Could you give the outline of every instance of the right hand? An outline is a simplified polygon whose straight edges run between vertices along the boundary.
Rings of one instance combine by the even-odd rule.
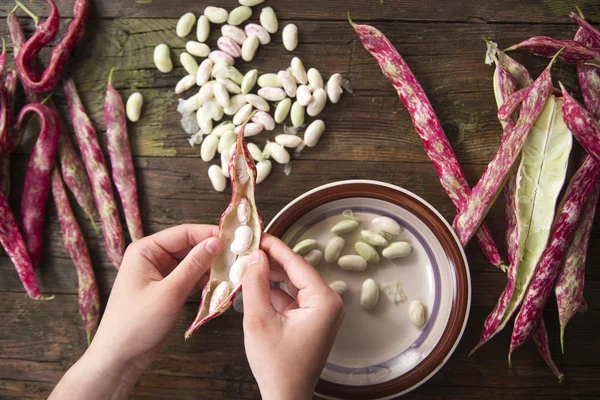
[[[244,322],[245,344],[248,361],[259,386],[263,399],[310,399],[330,351],[344,316],[344,305],[339,295],[326,284],[315,269],[280,240],[265,233],[261,243],[261,249],[254,252],[251,257],[251,262],[243,279]],[[280,288],[270,286],[270,281],[285,283],[291,296]]]

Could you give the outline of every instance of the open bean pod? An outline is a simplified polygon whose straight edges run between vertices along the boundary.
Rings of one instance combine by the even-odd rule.
[[[229,165],[229,174],[232,186],[232,197],[228,207],[221,217],[219,236],[223,243],[223,250],[213,264],[210,271],[209,280],[203,291],[200,306],[195,320],[185,333],[186,340],[195,334],[202,325],[222,314],[232,306],[234,298],[241,288],[241,279],[247,266],[250,254],[259,247],[263,225],[261,217],[256,207],[254,196],[257,172],[256,167],[244,140],[244,128],[237,135],[237,141]]]

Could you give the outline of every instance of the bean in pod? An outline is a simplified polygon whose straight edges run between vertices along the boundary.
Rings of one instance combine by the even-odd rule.
[[[321,261],[323,254],[320,250],[316,249],[313,249],[306,253],[303,257],[311,266],[316,267],[318,266]]]
[[[259,134],[264,130],[264,126],[260,123],[250,122],[251,123],[247,123],[244,129],[244,137],[250,137],[255,136]],[[239,134],[242,129],[243,125],[242,125],[235,127],[235,134]]]
[[[277,17],[272,7],[266,7],[261,10],[259,19],[261,25],[265,30],[271,34],[277,33],[278,27],[278,22]]]
[[[268,151],[270,154],[272,159],[281,164],[286,164],[290,162],[290,155],[284,147],[277,143],[270,142],[267,146],[268,146]]]
[[[314,117],[319,115],[323,110],[326,104],[327,98],[327,94],[323,88],[319,88],[313,93],[311,102],[308,105],[306,109],[308,115]]]
[[[275,110],[274,115],[274,121],[279,124],[283,122],[287,117],[290,111],[292,103],[290,98],[287,98],[278,103],[278,104]]]
[[[203,141],[201,145],[201,159],[205,162],[209,162],[214,159],[216,154],[219,142],[219,138],[213,134],[209,134]]]
[[[390,244],[382,250],[382,254],[385,258],[391,260],[408,256],[412,253],[412,246],[407,242],[396,242]]]
[[[222,36],[227,37],[235,41],[238,45],[242,46],[245,40],[246,40],[247,36],[243,29],[236,26],[228,25],[223,25],[221,28],[221,32]]]
[[[305,107],[301,105],[298,101],[295,101],[292,105],[290,114],[292,125],[297,128],[298,128],[304,124],[305,116]]]
[[[292,148],[296,148],[302,144],[303,140],[299,137],[295,135],[287,134],[280,134],[275,137],[275,142],[285,147]]]
[[[251,120],[256,123],[263,125],[265,130],[270,131],[274,130],[275,128],[275,122],[272,116],[269,114],[263,111],[257,111],[253,116]]]
[[[306,85],[301,85],[297,87],[296,98],[299,104],[305,107],[312,101],[312,94],[310,88]]]
[[[234,116],[243,106],[247,104],[245,97],[245,95],[241,94],[237,94],[233,96],[232,96],[230,100],[230,106],[224,108],[224,114],[230,116]]]
[[[252,242],[253,237],[253,233],[252,229],[248,226],[243,225],[238,227],[235,231],[234,236],[234,240],[231,244],[230,247],[231,252],[238,255],[243,255],[249,249]]]
[[[315,68],[310,68],[307,73],[308,85],[311,90],[313,92],[324,87],[324,84],[322,76],[319,71]]]
[[[324,255],[326,263],[331,263],[337,261],[345,245],[345,240],[337,235],[329,241],[325,249]]]
[[[188,74],[195,75],[196,75],[197,72],[199,67],[197,62],[194,58],[193,56],[186,52],[182,52],[180,56],[180,62]]]
[[[348,271],[364,271],[367,267],[367,261],[359,255],[346,255],[338,258],[338,264],[341,269]]]
[[[136,122],[140,119],[141,111],[143,104],[143,96],[138,92],[134,92],[128,99],[126,103],[126,114],[128,119],[132,122]]]
[[[272,165],[271,161],[267,160],[261,160],[263,161],[259,161],[256,165],[257,171],[257,176],[256,183],[258,184],[265,180],[267,178],[270,173],[272,169]]]
[[[222,36],[217,41],[217,47],[221,50],[233,57],[237,58],[241,56],[241,49],[239,45],[235,41],[228,37]]]
[[[241,84],[241,87],[242,93],[247,94],[252,90],[255,85],[257,81],[258,75],[258,70],[256,69],[252,69],[245,74]]]
[[[427,319],[425,307],[419,300],[415,300],[410,303],[408,313],[409,311],[409,318],[414,327],[421,328],[425,325]]]
[[[286,98],[286,94],[284,90],[280,88],[270,87],[265,87],[258,90],[258,95],[268,101],[280,101]]]
[[[249,62],[253,60],[259,45],[260,44],[258,36],[254,35],[250,35],[244,42],[241,49],[241,56],[244,61]]]
[[[380,261],[380,257],[374,247],[364,242],[359,241],[355,243],[354,247],[357,253],[363,258],[370,264],[375,264]]]
[[[210,53],[208,57],[215,63],[221,62],[225,64],[230,66],[234,65],[234,58],[229,54],[223,51],[219,50],[215,50]]]
[[[296,97],[297,88],[297,84],[292,76],[289,71],[285,70],[278,71],[277,77],[287,96],[292,97]]]
[[[332,227],[331,232],[337,235],[343,235],[349,233],[353,231],[359,226],[359,222],[355,220],[349,219],[347,219],[336,224]]]
[[[293,251],[297,254],[302,256],[306,254],[317,247],[317,243],[316,240],[312,239],[304,239],[298,243],[293,247]]]
[[[214,63],[211,59],[206,59],[201,62],[198,68],[196,75],[196,84],[199,86],[203,86],[209,81]]]
[[[244,29],[245,32],[248,37],[255,36],[258,38],[261,45],[266,45],[270,43],[271,39],[270,35],[264,27],[254,23],[252,23],[245,26]]]
[[[360,236],[363,241],[373,246],[380,247],[384,247],[388,246],[389,243],[387,239],[383,236],[377,233],[367,230],[363,230],[360,232]]]
[[[177,36],[181,38],[186,37],[190,33],[193,26],[196,22],[196,18],[194,14],[189,12],[180,17],[177,23],[176,28],[176,32]]]
[[[342,76],[338,73],[334,73],[329,79],[326,85],[326,91],[329,99],[331,103],[336,104],[339,100],[341,96],[342,92]]]
[[[275,88],[282,88],[283,86],[278,76],[278,74],[270,73],[267,73],[260,75],[257,80],[257,84],[262,88],[270,87]]]
[[[218,310],[218,307],[226,300],[230,293],[229,283],[226,281],[221,281],[216,287],[213,292],[212,296],[209,303],[209,308],[208,312],[213,313]]]
[[[171,72],[173,67],[170,55],[170,51],[169,47],[165,44],[160,44],[155,47],[153,58],[155,65],[159,71],[163,73],[167,73]]]
[[[233,117],[233,124],[236,125],[240,125],[244,123],[250,116],[253,110],[253,106],[250,104],[246,104],[240,108],[239,111],[237,111]]]
[[[197,31],[196,33],[198,42],[204,42],[207,40],[210,33],[210,24],[209,20],[205,15],[201,15],[198,19],[197,24]]]
[[[284,27],[282,35],[283,44],[286,50],[290,51],[294,51],[298,44],[298,27],[294,24],[289,24]]]
[[[258,110],[266,112],[270,112],[270,107],[266,100],[262,97],[258,95],[252,94],[247,94],[246,97],[246,101]]]
[[[325,123],[319,119],[312,122],[307,128],[304,137],[304,143],[309,147],[314,147],[316,146],[325,130]]]
[[[335,281],[331,283],[330,282],[329,287],[333,290],[337,293],[337,294],[341,296],[347,292],[348,291],[348,287],[345,281]]]
[[[308,79],[306,71],[303,63],[298,57],[294,57],[291,62],[292,75],[293,75],[297,82],[303,85],[309,84],[308,83]]]
[[[194,56],[203,58],[208,56],[210,52],[210,48],[205,43],[201,43],[196,41],[188,41],[186,44],[186,51],[190,54]]]
[[[252,7],[260,4],[264,2],[264,0],[239,0],[239,3],[244,6]]]
[[[236,260],[231,267],[229,274],[229,279],[234,285],[238,285],[242,283],[242,279],[245,274],[250,263],[250,256],[240,256]]]
[[[222,24],[228,21],[227,20],[229,15],[227,11],[223,8],[211,6],[207,6],[204,11],[204,14],[208,19],[211,23],[218,24]]]
[[[227,21],[229,25],[237,26],[241,24],[247,20],[252,16],[252,8],[245,6],[240,6],[233,9],[229,14]]]
[[[379,299],[379,288],[376,282],[372,279],[368,279],[363,282],[360,303],[362,308],[366,310],[370,310],[374,308],[377,304]]]

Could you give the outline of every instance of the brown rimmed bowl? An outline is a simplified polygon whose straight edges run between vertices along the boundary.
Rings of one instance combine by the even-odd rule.
[[[416,195],[397,186],[375,181],[350,180],[323,185],[291,201],[271,222],[265,231],[280,238],[290,246],[306,238],[317,239],[322,250],[333,235],[330,230],[333,225],[346,217],[349,209],[361,225],[361,229],[368,229],[372,218],[382,215],[395,219],[403,228],[402,232],[391,241],[408,241],[414,249],[409,256],[394,260],[385,259],[361,272],[342,271],[335,263],[329,264],[323,261],[316,267],[326,281],[345,280],[349,291],[343,295],[346,315],[316,389],[316,396],[329,399],[391,399],[406,393],[423,384],[443,366],[455,349],[463,333],[468,317],[471,298],[470,276],[464,251],[449,224],[432,206]],[[390,285],[401,288],[406,300],[395,302],[382,291],[377,306],[368,312],[359,307],[362,282],[371,277],[381,286]],[[416,300],[423,302],[427,311],[427,323],[418,329],[411,324],[408,313],[410,303]],[[342,254],[355,254],[353,246],[359,235],[359,230],[343,236],[346,242]]]

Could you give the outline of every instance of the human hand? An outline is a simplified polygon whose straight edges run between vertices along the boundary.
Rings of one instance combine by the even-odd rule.
[[[206,273],[223,246],[216,226],[200,225],[182,225],[168,229],[134,242],[127,248],[99,328],[90,346],[84,355],[65,375],[52,394],[51,399],[74,398],[99,399],[110,398],[114,399],[127,398],[129,392],[143,371],[156,357],[164,340],[180,316],[184,303],[190,294],[204,285],[207,279]]]
[[[316,270],[281,241],[275,237],[264,234],[261,244],[261,249],[252,254],[250,264],[243,280],[244,322],[245,346],[250,366],[259,386],[263,399],[307,399],[311,397],[344,316],[344,307],[341,298],[322,279]],[[269,280],[286,284],[291,296],[281,289],[270,286]]]

